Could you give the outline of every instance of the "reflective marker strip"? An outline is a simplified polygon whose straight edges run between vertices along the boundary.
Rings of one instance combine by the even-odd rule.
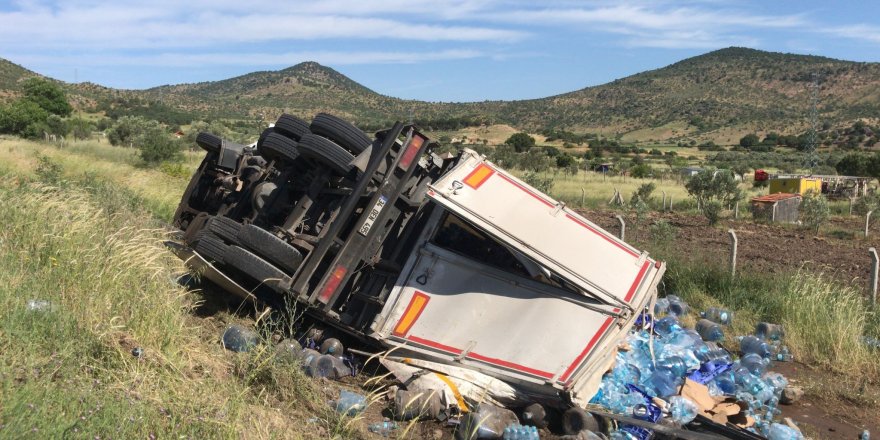
[[[481,164],[476,168],[464,179],[464,183],[473,188],[478,189],[488,178],[492,176],[495,172],[491,167]]]
[[[430,299],[426,294],[416,291],[413,296],[410,302],[396,326],[392,334],[395,336],[401,337],[405,336],[412,327],[423,311]]]
[[[325,304],[329,301],[341,283],[347,272],[346,268],[340,265],[338,265],[327,281],[319,297],[319,301]]]
[[[435,375],[444,382],[446,383],[452,392],[459,406],[459,408],[462,412],[466,413],[470,411],[465,402],[460,392],[457,387],[447,376],[437,372],[434,372]]]

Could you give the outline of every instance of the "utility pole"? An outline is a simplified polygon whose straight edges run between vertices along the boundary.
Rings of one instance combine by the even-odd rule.
[[[813,72],[811,86],[809,118],[810,127],[807,133],[807,144],[805,150],[805,167],[810,170],[810,174],[812,174],[813,169],[818,163],[817,146],[818,148],[818,112],[819,90],[819,78],[818,73]]]

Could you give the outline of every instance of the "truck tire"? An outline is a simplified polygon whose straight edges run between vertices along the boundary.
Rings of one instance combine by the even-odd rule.
[[[273,234],[253,224],[249,224],[244,226],[239,233],[238,238],[242,246],[258,254],[258,255],[290,273],[294,273],[303,260],[302,254],[297,249]]]
[[[263,144],[263,142],[268,134],[274,132],[274,129],[270,127],[263,130],[260,135],[257,142],[257,147],[259,150],[259,146]]]
[[[299,154],[296,141],[278,133],[273,132],[267,134],[262,143],[258,145],[258,150],[261,156],[265,159],[279,161],[287,163],[291,163],[299,157]]]
[[[201,236],[196,241],[194,249],[197,253],[207,260],[222,264],[225,262],[225,256],[228,247],[221,239],[205,231],[200,232]]]
[[[599,423],[594,415],[578,407],[571,407],[563,413],[563,418],[562,422],[564,434],[574,435],[584,430],[593,431],[598,431],[599,427]]]
[[[279,269],[263,259],[247,250],[238,246],[229,246],[224,256],[226,266],[234,268],[265,285],[275,290],[280,290],[280,285],[288,280],[287,275]]]
[[[196,138],[196,143],[203,149],[210,153],[219,153],[222,143],[223,142],[221,138],[211,133],[205,132],[200,132]]]
[[[298,145],[298,150],[303,157],[309,158],[319,162],[329,167],[338,174],[345,175],[353,168],[350,164],[355,157],[341,146],[329,139],[315,134],[306,134],[300,141]]]
[[[296,141],[298,141],[305,135],[309,133],[309,124],[304,120],[288,114],[282,114],[276,122],[274,128],[275,132],[276,132],[291,138]]]
[[[227,217],[219,216],[214,216],[208,222],[207,229],[218,237],[231,244],[236,245],[240,243],[238,238],[239,232],[243,226],[240,223]]]
[[[364,132],[348,122],[337,117],[326,113],[319,113],[313,120],[309,128],[312,133],[321,135],[335,142],[355,155],[359,154],[367,148],[372,142],[371,138],[364,133]]]

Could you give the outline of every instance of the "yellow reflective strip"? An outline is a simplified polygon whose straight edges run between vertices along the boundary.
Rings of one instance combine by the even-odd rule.
[[[448,385],[457,401],[459,408],[462,412],[470,412],[463,398],[456,385],[446,376],[440,373],[434,372],[434,374]]]
[[[472,187],[478,187],[488,176],[492,171],[490,168],[484,165],[480,165],[477,170],[476,170],[466,179],[465,183]]]
[[[427,297],[422,295],[417,295],[412,298],[412,301],[405,313],[395,328],[394,333],[397,334],[405,334],[409,329],[413,323],[413,322],[419,315],[427,302]]]

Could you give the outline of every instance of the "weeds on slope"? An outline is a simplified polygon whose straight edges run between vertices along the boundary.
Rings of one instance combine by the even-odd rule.
[[[877,352],[863,341],[864,336],[877,337],[880,320],[858,289],[819,274],[803,269],[793,274],[766,274],[740,271],[732,278],[727,269],[719,265],[707,264],[705,260],[693,256],[670,259],[662,290],[679,295],[696,309],[692,314],[711,306],[721,306],[731,308],[735,314],[734,324],[727,332],[727,344],[735,346],[734,336],[753,333],[756,322],[763,321],[783,324],[786,332],[785,341],[798,361],[840,373],[852,379],[876,381],[880,380],[880,367],[875,363]]]
[[[0,396],[0,438],[59,437],[142,438],[160,437],[197,438],[311,438],[316,435],[315,427],[301,423],[307,407],[318,408],[328,422],[324,437],[357,438],[354,429],[333,428],[339,424],[323,398],[295,366],[266,362],[269,349],[237,356],[224,352],[217,342],[201,340],[190,312],[200,298],[179,286],[173,277],[183,266],[160,245],[164,235],[151,212],[144,210],[138,194],[100,179],[69,179],[64,166],[44,158],[32,169],[0,170],[0,272]],[[265,386],[268,376],[273,387]]]

